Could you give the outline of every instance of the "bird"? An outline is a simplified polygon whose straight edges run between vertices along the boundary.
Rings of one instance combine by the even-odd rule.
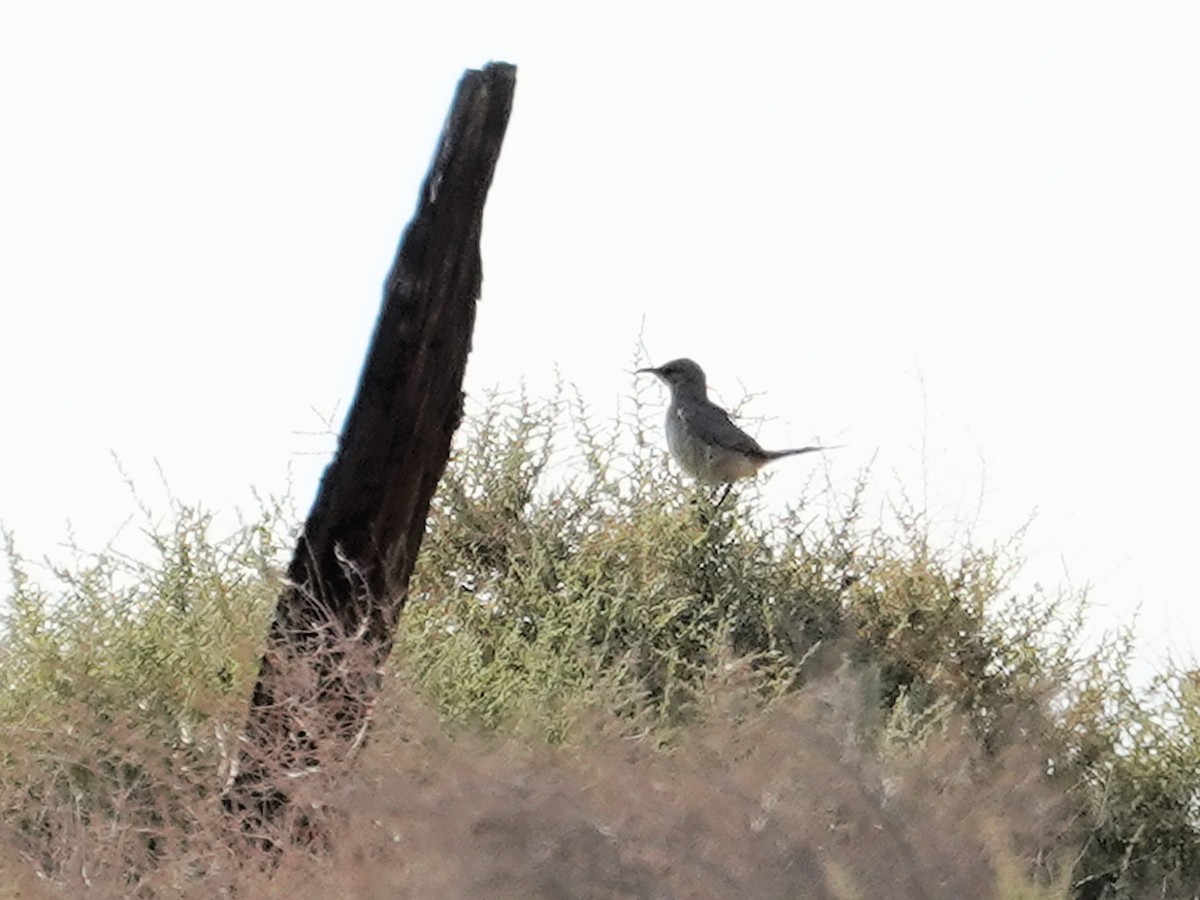
[[[734,424],[726,411],[708,399],[706,377],[702,368],[690,358],[679,358],[656,367],[638,369],[636,374],[654,374],[671,390],[671,401],[666,414],[665,430],[669,451],[684,472],[704,484],[727,484],[718,504],[722,503],[736,480],[753,476],[766,464],[785,457],[837,448],[829,446],[809,446],[780,450],[766,450],[752,437]]]

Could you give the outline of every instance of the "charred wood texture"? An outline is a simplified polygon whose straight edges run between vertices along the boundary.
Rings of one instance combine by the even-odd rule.
[[[326,470],[293,554],[253,693],[236,769],[225,794],[227,809],[268,821],[287,805],[297,778],[333,759],[345,760],[363,740],[378,689],[378,671],[389,655],[422,538],[430,502],[448,459],[452,437],[462,418],[462,385],[482,279],[480,245],[483,211],[513,102],[516,69],[498,62],[463,75],[411,221],[402,238],[385,287],[382,307],[335,457]]]

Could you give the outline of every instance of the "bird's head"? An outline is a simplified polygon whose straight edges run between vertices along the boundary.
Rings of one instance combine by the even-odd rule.
[[[659,367],[638,369],[638,373],[647,373],[654,374],[670,388],[673,394],[680,393],[704,396],[706,392],[706,379],[704,371],[696,362],[686,358],[681,358],[669,362]]]

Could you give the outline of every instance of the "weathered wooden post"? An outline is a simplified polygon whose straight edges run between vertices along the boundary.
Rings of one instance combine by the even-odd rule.
[[[481,284],[480,237],[484,207],[510,114],[517,72],[513,65],[493,63],[463,75],[413,217],[401,241],[385,286],[383,305],[335,457],[326,470],[288,569],[252,698],[237,767],[225,794],[226,809],[266,822],[288,803],[288,791],[281,785],[331,758],[344,758],[362,742],[378,687],[377,669],[388,657],[424,530],[429,505],[448,458],[451,440],[462,416],[462,384]]]

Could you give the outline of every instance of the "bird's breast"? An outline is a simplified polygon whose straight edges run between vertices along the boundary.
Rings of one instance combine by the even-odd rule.
[[[757,471],[759,464],[744,455],[707,441],[692,428],[687,418],[677,408],[671,407],[666,418],[666,432],[668,448],[676,461],[686,473],[700,481],[715,484],[720,484],[751,476]]]

